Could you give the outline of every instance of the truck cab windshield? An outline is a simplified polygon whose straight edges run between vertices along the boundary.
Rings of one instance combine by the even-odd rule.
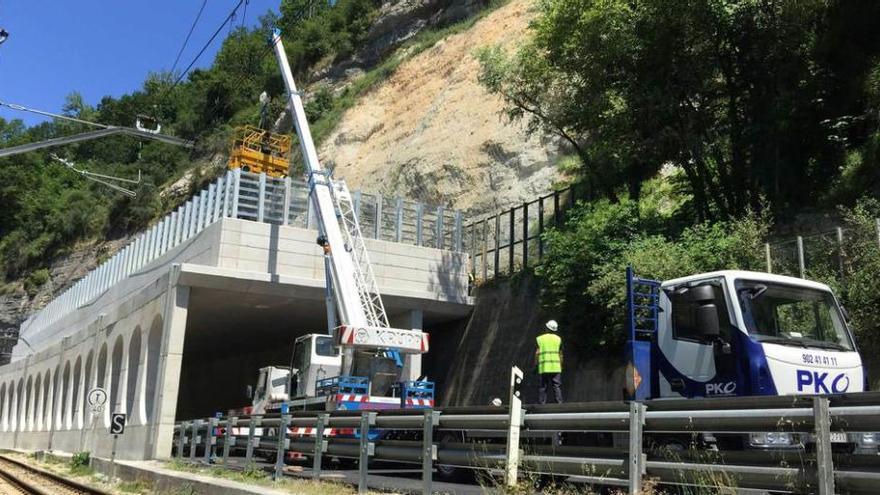
[[[776,283],[737,280],[736,287],[746,326],[751,336],[761,342],[844,351],[853,351],[853,346],[846,325],[833,297],[830,292],[809,288]]]

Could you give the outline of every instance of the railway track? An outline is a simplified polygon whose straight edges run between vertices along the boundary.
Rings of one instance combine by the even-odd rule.
[[[0,454],[0,494],[51,495],[110,495],[109,493],[99,489],[93,488],[44,470],[30,466],[18,460]]]

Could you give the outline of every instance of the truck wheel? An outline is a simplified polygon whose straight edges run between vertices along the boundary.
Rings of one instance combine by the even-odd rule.
[[[436,475],[439,480],[449,482],[455,482],[462,481],[467,475],[469,470],[459,467],[442,464],[436,464]],[[453,432],[445,432],[441,434],[438,444],[438,448],[441,449],[446,445],[462,442],[461,435]]]

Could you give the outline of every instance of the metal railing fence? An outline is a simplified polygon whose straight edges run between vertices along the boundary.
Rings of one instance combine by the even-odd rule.
[[[366,467],[371,459],[422,465],[423,493],[432,493],[432,468],[440,464],[511,474],[514,480],[536,475],[574,476],[590,484],[626,486],[629,493],[637,493],[645,480],[668,484],[721,488],[773,490],[828,495],[835,493],[875,493],[880,467],[880,455],[841,455],[832,450],[832,435],[880,430],[880,393],[865,393],[826,397],[757,397],[717,399],[649,401],[644,403],[603,402],[556,405],[525,405],[516,417],[509,407],[448,408],[443,410],[345,411],[297,411],[293,413],[199,419],[177,423],[174,442],[176,459],[233,466],[239,459],[249,466],[257,455],[274,458],[274,477],[283,477],[287,451],[311,457],[311,477],[320,478],[323,456],[359,459],[359,492],[365,492],[369,481]],[[655,439],[706,432],[781,432],[799,434],[812,441],[816,448],[791,451],[755,450],[686,450],[678,453],[648,447]],[[564,436],[598,432],[622,435],[628,440],[612,447],[587,446],[581,441],[557,443],[561,431]],[[448,442],[448,431],[456,432],[461,441]],[[389,438],[378,433],[406,432]],[[522,455],[504,455],[513,448]],[[515,436],[507,434],[514,428],[520,432]],[[521,424],[510,420],[521,416]]]
[[[63,292],[38,312],[31,315],[21,326],[21,335],[32,336],[79,308],[89,304],[120,281],[136,273],[171,250],[187,241],[221,218],[226,217],[312,229],[317,227],[317,218],[309,197],[308,185],[305,181],[254,174],[237,169],[228,171],[143,233],[137,236],[118,252]],[[367,238],[462,252],[462,234],[463,216],[460,211],[430,206],[418,202],[356,191],[352,194],[362,233]],[[28,341],[34,345],[39,338]]]
[[[547,228],[560,224],[564,221],[567,211],[575,204],[577,199],[587,198],[586,194],[577,187],[569,186],[503,211],[468,224],[464,227],[465,251],[470,254],[472,278],[479,281],[485,281],[500,275],[509,275],[540,262],[544,256],[544,246],[542,235]]]

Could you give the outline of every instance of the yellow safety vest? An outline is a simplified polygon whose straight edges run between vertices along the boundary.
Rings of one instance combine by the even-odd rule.
[[[540,374],[549,373],[561,373],[562,369],[560,352],[561,346],[561,339],[558,335],[551,333],[546,333],[536,337],[539,352],[538,359],[538,371]]]

